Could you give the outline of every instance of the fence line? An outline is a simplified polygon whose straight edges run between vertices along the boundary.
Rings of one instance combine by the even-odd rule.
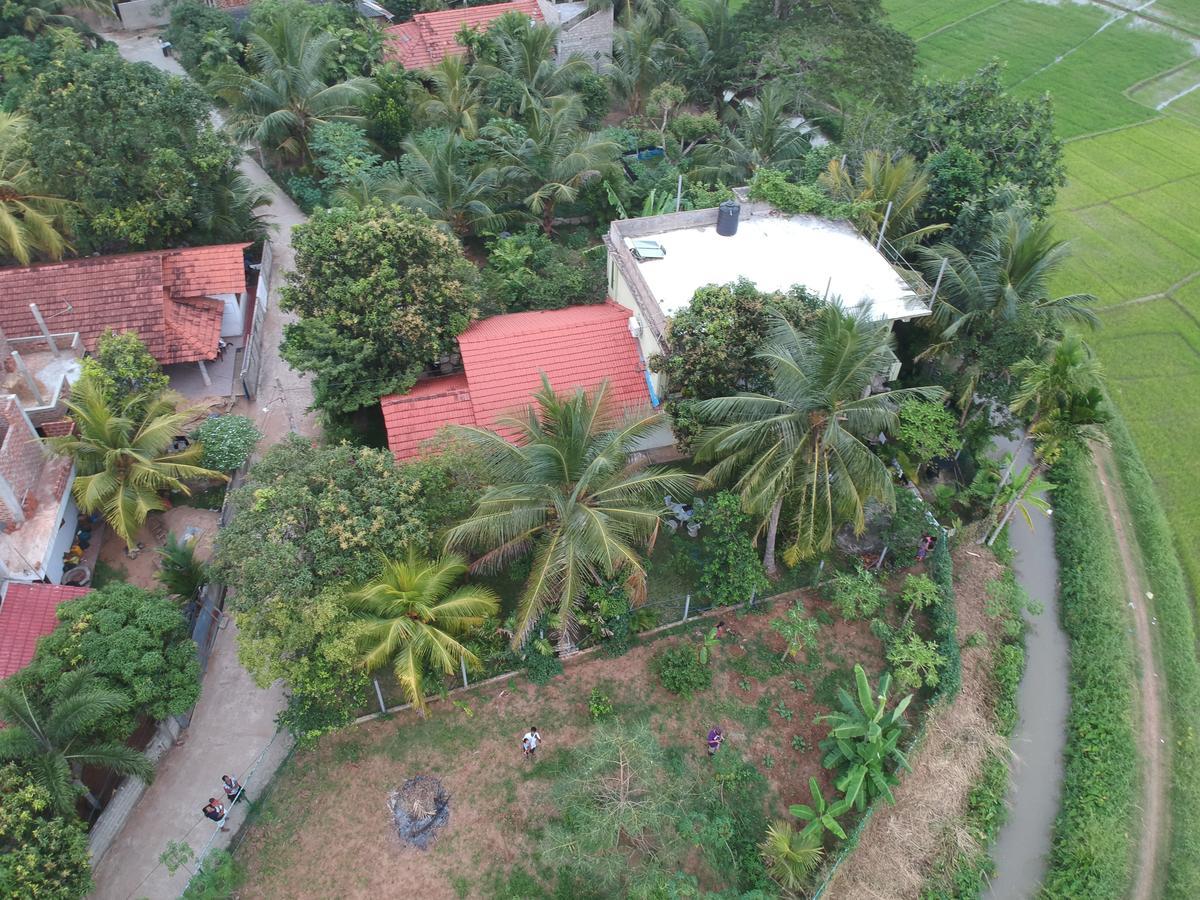
[[[639,637],[648,638],[690,622],[710,618],[727,611],[731,612],[752,607],[759,603],[770,602],[789,593],[808,588],[797,587],[760,599],[753,593],[750,599],[740,604],[721,606],[714,605],[701,611],[695,611],[683,618],[640,633]],[[521,675],[523,670],[515,669],[489,677],[481,681],[450,689],[445,694],[429,698],[427,702],[431,703],[447,698],[451,695],[481,687]],[[380,712],[366,714],[355,718],[351,724],[356,725],[364,724],[411,708],[412,704],[405,703],[384,709]],[[602,648],[603,644],[598,644],[580,649],[574,653],[560,658],[564,663],[573,662]],[[690,602],[690,594],[685,598]]]

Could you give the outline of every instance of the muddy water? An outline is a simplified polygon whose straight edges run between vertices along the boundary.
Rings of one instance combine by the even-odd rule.
[[[992,852],[998,871],[986,896],[995,900],[1016,900],[1033,897],[1045,873],[1053,823],[1059,808],[1069,698],[1068,689],[1068,642],[1059,624],[1057,604],[1057,561],[1054,554],[1052,518],[1034,512],[1035,527],[1032,531],[1018,512],[1010,522],[1010,543],[1015,552],[1015,571],[1018,582],[1042,608],[1038,615],[1027,615],[1026,666],[1018,697],[1019,720],[1010,743],[1015,756],[1008,802],[1009,816],[1000,832]],[[1031,453],[1025,447],[1018,461],[1018,468],[1031,463]],[[1015,442],[1000,442],[999,452],[1012,452]]]

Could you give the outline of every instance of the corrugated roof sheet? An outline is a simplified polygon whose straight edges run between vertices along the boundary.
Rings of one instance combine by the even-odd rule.
[[[206,299],[207,295],[246,292],[243,250],[247,244],[232,244],[94,257],[26,267],[0,268],[0,326],[10,338],[41,333],[29,307],[36,303],[52,332],[79,332],[87,350],[94,350],[97,338],[107,329],[137,332],[160,365],[215,359],[223,309],[220,301]]]
[[[3,601],[0,605],[0,679],[6,678],[25,667],[33,658],[38,638],[52,632],[58,623],[55,613],[58,604],[88,594],[90,588],[37,583],[31,584],[15,582],[9,584]]]
[[[382,398],[381,404],[391,450],[401,460],[416,456],[419,445],[448,423],[496,427],[499,420],[528,406],[545,373],[555,391],[566,392],[579,388],[593,390],[606,380],[610,388],[609,401],[616,411],[650,405],[650,398],[639,350],[627,324],[632,313],[613,302],[548,311],[524,312],[493,317],[475,323],[458,338],[465,373],[422,381],[411,393]],[[511,436],[504,428],[499,433]]]
[[[465,49],[455,41],[455,36],[463,26],[483,31],[497,18],[509,12],[523,13],[540,22],[543,16],[536,0],[516,0],[512,2],[485,5],[468,8],[416,14],[411,21],[385,28],[384,53],[386,59],[398,62],[407,69],[420,69],[435,65],[445,57],[465,54]]]

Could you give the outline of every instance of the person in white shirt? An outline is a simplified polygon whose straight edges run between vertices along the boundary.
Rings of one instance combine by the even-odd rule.
[[[531,726],[530,730],[522,738],[523,755],[531,758],[535,756],[536,750],[542,739],[536,726]]]

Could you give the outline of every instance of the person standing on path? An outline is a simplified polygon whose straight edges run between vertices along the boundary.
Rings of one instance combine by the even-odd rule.
[[[243,793],[243,788],[235,777],[228,775],[222,775],[223,788],[228,801],[232,805],[240,799]]]
[[[522,737],[522,744],[524,757],[535,758],[536,750],[542,739],[536,726],[531,726],[530,730]]]
[[[226,818],[226,813],[224,805],[220,803],[214,798],[209,798],[208,804],[204,807],[202,811],[205,816],[218,824],[221,831],[229,831],[225,824]]]

